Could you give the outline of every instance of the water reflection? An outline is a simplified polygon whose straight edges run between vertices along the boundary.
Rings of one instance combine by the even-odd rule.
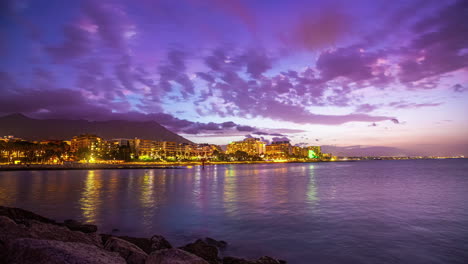
[[[99,207],[101,204],[100,197],[102,186],[102,180],[100,176],[101,171],[90,170],[87,174],[85,180],[85,186],[83,190],[82,195],[79,202],[83,217],[86,222],[90,222],[92,223],[97,222],[97,216],[100,209]]]
[[[318,203],[317,189],[315,181],[314,170],[314,165],[310,165],[308,169],[309,175],[309,181],[308,186],[307,197],[308,201],[313,203],[314,205],[317,201]]]
[[[152,224],[151,220],[154,213],[154,209],[157,205],[154,199],[154,170],[150,170],[145,172],[141,179],[143,180],[140,184],[140,203],[142,210],[143,215],[142,216],[142,221],[146,228],[151,228]]]

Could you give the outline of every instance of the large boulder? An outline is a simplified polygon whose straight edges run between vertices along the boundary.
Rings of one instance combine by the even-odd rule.
[[[285,264],[286,262],[287,261],[277,259],[267,256],[263,256],[256,260],[255,264]]]
[[[109,251],[116,252],[127,261],[128,264],[144,264],[148,256],[144,251],[137,246],[125,240],[115,237],[110,237],[106,242],[104,248]]]
[[[73,231],[80,231],[84,233],[93,233],[97,232],[97,226],[95,225],[78,223],[80,222],[73,220],[65,220],[64,223],[64,225]]]
[[[52,220],[47,218],[36,214],[32,212],[20,208],[16,208],[0,206],[0,216],[5,216],[11,219],[17,223],[20,224],[27,224],[30,220],[34,220],[40,222],[51,224],[59,224]]]
[[[65,227],[36,221],[37,220],[28,220],[29,227],[22,224],[17,224],[11,219],[4,216],[0,216],[0,242],[7,244],[8,242],[18,238],[31,238],[53,240],[68,242],[77,242],[102,247],[100,238],[95,234],[85,234],[81,232],[72,231]]]
[[[168,249],[172,248],[172,246],[163,236],[157,235],[153,235],[151,239],[151,251],[154,251],[164,249]]]
[[[8,243],[8,242],[17,238],[31,237],[31,235],[27,228],[23,225],[19,225],[14,222],[13,220],[8,217],[4,216],[0,216],[0,243],[4,245]]]
[[[199,239],[192,243],[191,243],[179,248],[185,251],[189,252],[202,258],[211,264],[218,264],[219,262],[218,254],[218,250],[216,246],[210,245],[204,241],[200,239]]]
[[[96,233],[92,233],[86,234],[82,232],[78,231],[72,231],[66,227],[43,223],[32,220],[30,223],[29,230],[34,238],[63,241],[66,242],[78,242],[97,246],[102,248],[102,243],[100,237]]]
[[[26,238],[19,238],[10,243],[6,259],[7,263],[16,264],[60,264],[64,263],[71,264],[79,264],[83,263],[92,264],[126,264],[125,260],[116,253],[106,251],[91,245],[79,243],[49,240],[45,240]]]
[[[240,258],[232,257],[227,256],[222,259],[222,263],[225,264],[254,264],[254,262],[244,259]]]
[[[208,264],[208,262],[197,256],[182,250],[173,248],[171,249],[165,249],[156,251],[150,254],[145,264]]]
[[[214,246],[221,250],[226,248],[227,246],[227,242],[222,240],[216,240],[212,238],[208,237],[207,237],[203,239],[203,241],[210,245]]]
[[[107,234],[101,234],[102,239],[104,244],[106,243],[108,239],[112,237],[116,237],[122,239],[131,243],[137,246],[141,249],[146,253],[149,254],[157,250],[166,249],[172,248],[172,246],[164,237],[159,235],[155,235],[151,238],[150,239],[146,238],[140,238],[125,236],[115,236]]]

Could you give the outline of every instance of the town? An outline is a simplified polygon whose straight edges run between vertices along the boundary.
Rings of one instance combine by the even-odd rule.
[[[0,163],[5,164],[55,164],[78,163],[93,163],[114,164],[130,162],[253,162],[300,162],[323,161],[333,161],[337,158],[327,153],[322,153],[320,146],[294,146],[288,141],[275,141],[269,144],[259,138],[246,138],[241,141],[230,142],[224,149],[220,145],[208,144],[182,143],[134,138],[135,139],[115,139],[107,140],[92,134],[83,134],[68,140],[51,140],[29,141],[11,136],[0,137]]]

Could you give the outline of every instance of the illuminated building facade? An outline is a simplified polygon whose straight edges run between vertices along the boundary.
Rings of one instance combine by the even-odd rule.
[[[85,149],[92,152],[93,153],[99,153],[101,150],[103,146],[104,141],[102,138],[95,135],[89,134],[83,134],[85,135],[76,136],[72,138],[71,143],[71,152],[78,152],[79,150],[83,150]]]
[[[265,153],[265,146],[266,146],[265,142],[264,142],[257,138],[247,138],[242,141],[231,142],[227,147],[226,154],[234,154],[238,151],[242,151],[247,153],[249,155],[253,156],[257,155],[261,155]]]
[[[292,149],[293,149],[289,141],[276,141],[278,142],[274,142],[271,144],[266,146],[266,153],[268,156],[279,157],[287,157],[291,155],[292,153]]]

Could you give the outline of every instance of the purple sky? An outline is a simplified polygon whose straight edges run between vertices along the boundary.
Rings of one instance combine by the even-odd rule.
[[[251,135],[265,138],[288,137],[295,144],[302,143],[341,146],[384,146],[428,154],[450,153],[468,155],[468,1],[398,1],[376,0],[369,1],[247,0],[146,0],[124,1],[0,0],[0,115],[20,112],[32,117],[45,118],[154,120],[194,141],[222,144]]]

